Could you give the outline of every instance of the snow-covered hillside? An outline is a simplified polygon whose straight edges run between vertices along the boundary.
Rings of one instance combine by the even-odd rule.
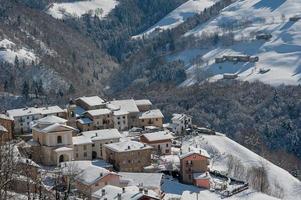
[[[79,17],[84,14],[89,13],[97,15],[100,18],[105,17],[111,10],[115,8],[115,6],[119,3],[115,0],[89,0],[84,1],[80,1],[67,3],[54,3],[50,5],[49,6],[46,12],[52,16],[53,17],[58,19],[62,19],[66,16],[77,17]]]
[[[226,73],[234,73],[238,74],[238,79],[249,81],[259,80],[272,85],[288,84],[295,85],[301,83],[301,59],[301,20],[297,21],[290,21],[289,18],[300,15],[301,1],[293,0],[281,0],[277,1],[259,0],[240,0],[226,8],[222,11],[220,15],[206,24],[198,27],[186,33],[186,36],[191,35],[200,36],[205,33],[217,33],[222,34],[228,26],[233,26],[229,29],[234,33],[235,39],[239,40],[243,38],[244,42],[237,42],[230,46],[220,46],[209,49],[204,53],[200,55],[206,64],[198,66],[190,65],[187,71],[190,77],[187,83],[194,83],[195,79],[195,68],[201,68],[207,72],[212,76],[211,81],[222,78],[221,74]],[[250,55],[259,57],[259,62],[253,63],[248,62],[244,63],[234,63],[230,62],[218,63],[213,62],[215,58],[224,56],[225,55]],[[271,39],[267,41],[263,40],[256,40],[255,37],[259,32],[272,35]],[[271,70],[265,73],[259,73],[262,68]]]
[[[211,163],[211,169],[226,172],[231,176],[238,179],[247,181],[252,187],[256,187],[254,178],[256,175],[251,173],[254,168],[259,168],[264,167],[266,174],[267,185],[265,192],[270,195],[283,199],[301,199],[301,182],[283,169],[266,160],[258,155],[237,143],[225,136],[221,134],[215,135],[200,135],[189,139],[185,141],[182,148],[186,152],[188,148],[197,147],[195,146],[205,149],[212,156]]]
[[[30,63],[33,61],[37,62],[39,60],[37,56],[35,55],[33,51],[28,49],[24,47],[19,47],[14,43],[11,41],[7,39],[2,39],[4,40],[0,40],[0,59],[1,61],[5,61],[12,64],[15,63],[16,56],[20,62]]]
[[[300,16],[301,1],[297,0],[279,0],[275,1],[265,0],[239,0],[227,7],[216,17],[194,29],[187,32],[185,36],[193,35],[199,37],[205,34],[214,34],[218,33],[220,35],[226,32],[232,32],[236,41],[231,45],[226,46],[219,44],[215,46],[197,49],[199,53],[194,55],[189,54],[192,50],[188,49],[175,55],[171,55],[171,58],[185,60],[187,64],[187,72],[189,79],[182,85],[189,85],[197,83],[196,70],[200,70],[206,73],[212,81],[223,78],[222,74],[227,73],[237,74],[239,80],[250,81],[259,80],[268,84],[275,85],[285,84],[296,85],[301,83],[301,20],[294,21],[290,20],[291,17]],[[254,63],[248,62],[231,62],[215,63],[215,58],[222,57],[228,55],[243,55],[258,56],[259,61]],[[268,40],[256,39],[257,34],[269,34],[273,37]],[[203,64],[193,64],[189,61],[197,56],[203,60]],[[262,73],[261,69],[270,71]]]
[[[144,32],[138,35],[132,37],[135,38],[139,38],[143,36],[146,36],[156,31],[164,30],[173,28],[184,22],[186,19],[196,14],[213,5],[217,0],[189,0],[171,12],[157,23]]]

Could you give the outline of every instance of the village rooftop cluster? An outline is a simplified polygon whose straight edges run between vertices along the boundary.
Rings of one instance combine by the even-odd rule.
[[[183,135],[196,132],[208,134],[216,134],[209,129],[193,127],[191,116],[184,114],[174,114],[170,123],[164,123],[164,116],[161,111],[153,106],[150,100],[146,99],[137,100],[133,99],[106,101],[96,95],[90,97],[81,97],[70,101],[64,109],[57,106],[31,107],[9,110],[0,115],[0,144],[4,145],[19,138],[18,151],[22,166],[29,167],[31,172],[24,175],[35,178],[41,176],[40,169],[53,169],[52,173],[59,170],[62,176],[59,184],[64,188],[73,187],[75,192],[89,199],[119,199],[163,199],[164,193],[161,189],[163,173],[170,172],[176,172],[179,181],[185,184],[189,184],[212,190],[214,173],[209,170],[210,156],[205,149],[196,146],[185,150],[181,148],[181,143],[180,139]],[[23,192],[22,184],[16,184],[13,189],[17,192]],[[45,192],[57,192],[57,187],[45,187]],[[222,183],[218,188],[226,190],[226,185]]]

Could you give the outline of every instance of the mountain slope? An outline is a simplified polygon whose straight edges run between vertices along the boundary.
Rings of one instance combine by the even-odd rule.
[[[195,147],[195,146],[203,148],[212,156],[211,169],[215,169],[226,172],[232,177],[244,180],[248,182],[252,188],[276,197],[283,199],[301,199],[300,189],[301,191],[301,182],[286,171],[268,161],[232,140],[221,134],[216,135],[201,135],[190,139],[184,142],[183,150],[189,147]],[[266,179],[263,181],[258,179],[256,170],[260,169],[263,168],[264,172],[262,176],[267,176],[265,177],[260,177]]]
[[[229,6],[219,11],[217,15],[212,15],[205,11],[217,4],[225,1],[221,0],[216,2],[202,1],[189,1],[183,4],[145,32],[133,37],[137,39],[148,35],[153,36],[152,40],[161,40],[167,37],[163,34],[159,34],[169,29],[170,34],[174,40],[164,45],[174,47],[167,52],[164,52],[164,56],[168,62],[179,60],[185,62],[186,73],[188,78],[181,86],[187,86],[201,82],[209,78],[209,81],[215,81],[223,78],[223,74],[227,73],[236,74],[239,80],[248,81],[254,81],[259,80],[265,83],[276,86],[281,84],[296,85],[301,84],[301,40],[300,33],[301,27],[300,10],[301,2],[297,0],[281,0],[277,1],[261,0],[235,0],[231,1]],[[221,58],[224,56],[251,56],[258,57],[259,62],[235,62],[223,61],[219,63],[214,62],[216,58]],[[198,10],[197,3],[201,6],[207,7],[206,10]],[[191,17],[186,18],[182,16],[187,14]],[[263,35],[266,39],[258,38]],[[297,20],[290,19],[297,16]],[[195,23],[199,24],[196,26],[192,25]],[[204,16],[208,19],[203,20]],[[203,16],[199,15],[203,12]],[[183,33],[179,36],[179,32]],[[162,49],[166,48],[162,45]]]

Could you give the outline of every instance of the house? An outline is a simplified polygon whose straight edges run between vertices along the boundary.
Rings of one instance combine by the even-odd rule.
[[[172,123],[171,126],[172,132],[173,132],[179,135],[185,132],[188,127],[189,129],[192,125],[192,117],[190,115],[184,114],[176,114],[176,113],[172,115],[172,120],[171,118]]]
[[[0,137],[0,143],[2,142],[6,142],[12,140],[13,138],[13,128],[14,120],[9,117],[3,114],[0,114],[0,130],[2,133]]]
[[[61,164],[64,179],[67,185],[69,184],[73,186],[81,193],[85,195],[89,198],[91,198],[91,195],[95,192],[104,187],[107,185],[112,185],[119,186],[120,182],[120,176],[114,172],[108,170],[104,168],[91,164],[80,162],[74,162],[70,161],[72,162],[66,162]],[[70,177],[74,177],[74,180],[70,178]]]
[[[92,145],[94,144],[90,138],[82,135],[83,136],[78,136],[72,137],[73,145],[73,156],[75,160],[92,160]]]
[[[82,132],[83,137],[87,138],[87,139],[92,141],[92,149],[91,153],[92,155],[92,159],[101,158],[105,159],[105,151],[104,146],[105,144],[116,143],[120,141],[121,136],[118,130],[116,129],[101,129],[103,130],[98,130]]]
[[[110,104],[116,106],[114,107],[119,107],[119,110],[124,111],[128,113],[128,128],[139,127],[139,114],[140,112],[134,100],[132,99],[128,99],[124,100],[115,100],[110,102]]]
[[[17,109],[14,109],[6,111],[7,115],[14,120],[14,129],[13,131],[15,135],[27,133],[31,133],[31,126],[33,121],[37,120],[50,115],[52,115],[57,116],[65,119],[66,115],[65,111],[58,106],[47,106],[45,107],[29,107]]]
[[[140,112],[144,112],[150,110],[152,106],[152,104],[150,100],[146,99],[143,99],[139,100],[135,100],[135,102]]]
[[[171,149],[172,139],[174,138],[170,132],[164,131],[156,131],[158,132],[146,133],[140,136],[140,141],[153,147],[154,152],[160,155],[172,154],[171,153]]]
[[[31,142],[32,146],[32,157],[35,162],[39,162],[45,165],[57,165],[61,162],[73,160],[73,142],[72,140],[73,132],[77,130],[72,127],[66,125],[66,120],[55,116],[49,116],[36,121],[36,124],[32,128],[32,132],[33,138]]]
[[[121,110],[118,110],[113,112],[113,116],[114,128],[118,129],[119,130],[127,130],[128,128],[128,116],[129,112]]]
[[[149,126],[163,127],[163,119],[164,117],[162,113],[159,109],[153,109],[155,110],[151,110],[144,112],[142,112],[139,117],[139,121],[140,127],[146,128],[144,127]]]
[[[202,149],[194,149],[190,151],[181,155],[180,156],[180,169],[181,179],[183,183],[192,184],[196,185],[197,186],[206,188],[210,188],[210,176],[208,172],[208,168],[209,162],[210,157],[206,150]]]
[[[134,186],[123,187],[123,188],[115,186],[110,185],[106,185],[106,186],[92,194],[92,200],[141,200],[157,200],[161,199],[159,195],[158,195],[152,191],[148,191],[147,189],[141,188]]]
[[[90,118],[86,117],[82,117],[84,118],[80,118],[76,120],[76,127],[81,131],[87,131],[94,130],[93,123],[93,122]]]
[[[161,189],[163,174],[161,173],[142,173],[124,172],[120,172],[118,173],[120,176],[120,184],[122,187],[131,186],[136,186],[141,188],[142,187],[150,191],[154,191],[157,195],[160,195],[161,193]]]
[[[112,111],[108,109],[105,108],[103,109],[90,110],[86,111],[85,116],[92,120],[92,130],[102,129],[113,128],[114,126],[113,122],[113,118]]]
[[[94,110],[98,109],[105,108],[105,102],[104,100],[97,96],[93,96],[87,97],[83,96],[85,97],[80,97],[75,100],[75,104],[86,110]]]
[[[114,168],[118,171],[131,172],[142,172],[144,167],[150,165],[151,163],[151,159],[152,147],[148,145],[139,142],[133,141],[123,141],[125,142],[113,143],[104,145],[105,147],[106,160],[110,163],[113,164]]]

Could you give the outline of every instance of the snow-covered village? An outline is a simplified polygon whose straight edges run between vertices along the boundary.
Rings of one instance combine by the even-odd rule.
[[[0,200],[222,200],[301,200],[301,0],[0,0]]]
[[[140,199],[171,199],[219,199],[223,198],[236,199],[277,199],[260,192],[265,187],[274,192],[281,192],[282,198],[289,199],[300,192],[300,182],[290,174],[223,135],[207,128],[194,125],[192,117],[182,113],[175,113],[169,122],[164,121],[164,115],[160,110],[155,108],[148,99],[105,100],[97,96],[77,98],[68,102],[64,109],[58,106],[30,107],[8,110],[0,116],[1,144],[1,161],[8,164],[1,172],[7,174],[7,179],[14,183],[8,187],[3,185],[1,192],[6,198],[18,195],[26,200],[28,194],[34,199],[101,199]],[[281,187],[285,180],[285,187]]]

